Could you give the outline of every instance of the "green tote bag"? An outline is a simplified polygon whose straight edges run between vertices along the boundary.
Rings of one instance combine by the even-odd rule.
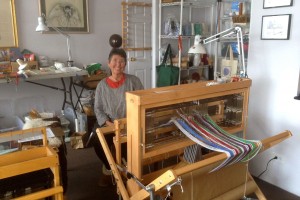
[[[157,77],[157,87],[162,87],[167,86],[176,85],[178,84],[179,74],[179,68],[175,66],[173,66],[171,55],[172,53],[170,44],[168,44],[167,49],[161,64],[157,66],[156,65]],[[166,63],[168,56],[170,60],[170,64],[168,64]]]

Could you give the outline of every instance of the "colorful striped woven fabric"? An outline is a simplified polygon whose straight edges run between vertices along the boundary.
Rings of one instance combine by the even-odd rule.
[[[262,144],[259,140],[247,140],[228,133],[220,127],[211,119],[209,115],[203,115],[195,111],[193,114],[188,114],[184,112],[179,108],[177,111],[180,117],[171,119],[171,122],[175,124],[185,135],[196,143],[208,149],[219,152],[223,152],[227,155],[227,159],[222,162],[219,166],[211,171],[215,171],[222,168],[222,167],[242,161],[242,162],[246,162],[250,160],[261,150]]]

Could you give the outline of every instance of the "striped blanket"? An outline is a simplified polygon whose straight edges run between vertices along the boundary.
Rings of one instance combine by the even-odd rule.
[[[208,149],[219,152],[223,152],[227,155],[227,159],[214,169],[212,171],[218,170],[225,166],[239,162],[246,162],[252,159],[260,150],[262,146],[261,142],[257,140],[247,140],[228,133],[220,127],[211,119],[209,115],[203,115],[196,112],[192,114],[188,114],[183,112],[182,110],[178,109],[177,112],[180,117],[176,118],[172,118],[170,122],[174,123],[180,130],[184,134],[190,139],[196,143]]]

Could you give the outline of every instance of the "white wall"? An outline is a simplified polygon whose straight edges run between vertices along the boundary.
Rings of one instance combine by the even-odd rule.
[[[297,89],[300,66],[300,25],[300,1],[294,0],[293,7],[263,9],[263,1],[252,0],[250,36],[250,46],[248,70],[248,75],[253,81],[250,94],[248,125],[247,133],[249,138],[262,139],[276,134],[287,129],[293,133],[293,137],[257,156],[254,160],[250,162],[250,171],[255,175],[260,174],[266,167],[268,160],[272,158],[276,153],[281,159],[272,161],[269,165],[267,172],[261,176],[261,178],[290,192],[300,196],[299,179],[300,181],[300,160],[299,158],[300,148],[299,144],[300,138],[299,134],[300,130],[300,100],[293,100],[297,93]],[[262,15],[275,15],[277,14],[292,14],[290,40],[260,40]]]
[[[71,42],[73,58],[76,65],[81,67],[84,64],[88,64],[94,62],[99,62],[106,64],[108,54],[111,48],[109,44],[109,38],[113,33],[121,34],[121,0],[112,1],[106,0],[96,1],[98,0],[89,0],[89,18],[90,32],[85,34],[71,34]],[[46,55],[53,59],[63,61],[67,61],[67,47],[65,38],[58,34],[41,34],[35,31],[37,24],[37,18],[39,14],[38,0],[28,0],[24,1],[20,0],[16,0],[17,19],[18,23],[20,47],[28,49],[40,55]]]
[[[98,62],[105,66],[107,62],[108,54],[111,48],[109,44],[109,37],[113,34],[121,34],[121,0],[116,0],[112,1],[108,0],[89,0],[89,18],[90,32],[82,34],[71,34],[71,42],[73,59],[76,66],[81,67],[85,64],[88,64]],[[37,19],[39,15],[39,7],[38,0],[15,0],[16,10],[20,50],[27,49],[38,55],[44,55],[53,60],[58,60],[62,62],[66,61],[68,56],[67,51],[66,38],[56,33],[54,34],[42,34],[34,31],[37,25]],[[56,111],[60,111],[62,104],[62,100],[63,96],[62,92],[26,83],[21,83],[17,86],[10,84],[1,84],[0,89],[0,99],[15,98],[21,98],[25,96],[32,96],[36,95],[46,97],[45,106],[47,110]],[[59,79],[55,80],[41,81],[44,83],[56,86],[61,86]]]
[[[271,162],[266,173],[261,178],[286,190],[300,196],[299,182],[300,178],[300,161],[298,157],[300,152],[299,142],[300,101],[292,99],[296,94],[300,65],[300,25],[300,6],[299,1],[294,0],[294,6],[285,8],[263,9],[262,1],[252,0],[252,8],[250,42],[250,48],[248,68],[249,77],[253,80],[250,97],[247,135],[252,139],[263,139],[287,129],[292,130],[293,137],[257,156],[250,164],[250,170],[252,174],[257,175],[264,170],[269,159],[273,157],[273,151],[282,159]],[[84,34],[71,34],[72,51],[75,62],[78,66],[94,62],[99,62],[105,65],[110,47],[108,41],[111,34],[121,34],[121,0],[114,1],[106,0],[89,0],[89,15],[90,33]],[[67,57],[65,38],[57,34],[42,34],[35,32],[38,14],[38,0],[15,0],[16,5],[20,48],[26,48],[40,55],[46,55],[53,59],[65,61]],[[1,84],[0,89],[0,99],[17,98],[36,95],[45,97],[45,106],[48,110],[59,111],[62,103],[62,92],[26,83],[22,83],[17,86],[13,85]],[[272,14],[292,14],[292,19],[290,40],[279,41],[273,40],[260,40],[261,22],[262,15],[270,15]],[[56,86],[60,86],[59,82],[53,80],[44,82]]]

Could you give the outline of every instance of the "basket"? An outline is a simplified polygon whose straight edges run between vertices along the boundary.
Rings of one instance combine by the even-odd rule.
[[[249,23],[250,21],[250,16],[248,15],[234,15],[236,16],[232,16],[232,19],[233,23]]]
[[[83,76],[83,80],[82,83],[84,87],[90,89],[94,89],[96,88],[98,83],[103,79],[107,77],[107,75],[103,70],[100,74],[90,75]]]

